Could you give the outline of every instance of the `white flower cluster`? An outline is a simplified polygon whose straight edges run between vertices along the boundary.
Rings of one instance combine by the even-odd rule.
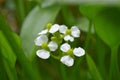
[[[80,47],[76,48],[71,48],[70,44],[69,43],[69,42],[73,42],[74,40],[74,38],[76,38],[80,37],[80,31],[77,26],[72,26],[71,29],[68,29],[68,27],[64,25],[60,25],[56,24],[52,25],[53,24],[48,24],[46,29],[37,34],[39,35],[35,40],[34,42],[36,43],[34,44],[41,47],[41,49],[36,51],[37,56],[43,59],[48,59],[52,53],[56,53],[60,54],[58,56],[61,62],[67,66],[69,67],[73,65],[74,63],[74,56],[80,57],[84,55],[85,54],[85,50],[84,49]]]

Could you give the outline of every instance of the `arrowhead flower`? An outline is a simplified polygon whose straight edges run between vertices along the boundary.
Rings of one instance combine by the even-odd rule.
[[[52,55],[53,58],[60,60],[60,62],[61,62],[65,65],[69,67],[73,66],[74,62],[74,58],[76,58],[73,56],[80,57],[82,56],[85,55],[85,51],[84,49],[80,47],[74,48],[70,47],[72,46],[68,44],[69,42],[67,41],[73,42],[74,40],[74,38],[76,38],[80,37],[80,31],[77,26],[72,26],[71,29],[67,29],[69,28],[65,25],[60,25],[56,24],[52,25],[53,24],[47,24],[46,29],[45,29],[38,33],[38,37],[34,40],[35,44],[35,45],[40,47],[40,49],[36,51],[36,55],[40,58],[43,59],[47,59]],[[62,54],[62,58],[61,56]]]
[[[73,65],[74,63],[74,59],[70,56],[76,55],[74,56],[80,57],[84,55],[85,55],[85,50],[84,49],[80,47],[73,49],[71,49],[70,45],[67,43],[65,43],[61,45],[60,50],[68,54],[64,56],[63,56],[60,61],[67,66],[68,66],[68,67]]]
[[[42,59],[48,59],[50,56],[50,52],[46,50],[42,49],[41,50],[37,50],[36,54],[38,54],[36,55]]]
[[[39,34],[38,32],[38,35],[43,35],[48,33],[48,29],[44,29],[46,30],[42,30]]]
[[[40,57],[41,59],[48,59],[50,57],[50,51],[54,51],[57,50],[58,46],[56,42],[52,41],[48,43],[48,37],[46,35],[41,35],[39,36],[35,39],[35,45],[37,45],[37,46],[41,46],[42,48],[45,48],[37,51],[36,53],[38,57]],[[49,50],[47,50],[49,48]],[[48,44],[47,43],[48,43]]]
[[[52,25],[49,31],[50,33],[54,33],[58,31],[60,26],[57,24],[53,24],[55,25]]]
[[[68,66],[68,67],[73,66],[74,62],[74,60],[71,56],[67,55],[65,56],[64,56],[59,60],[64,64]]]
[[[59,32],[63,34],[65,34],[64,40],[66,41],[70,41],[73,42],[74,40],[74,38],[76,38],[80,37],[80,30],[76,27],[78,26],[74,26],[70,28],[72,29],[68,29],[67,26],[63,25],[61,25],[59,29]]]

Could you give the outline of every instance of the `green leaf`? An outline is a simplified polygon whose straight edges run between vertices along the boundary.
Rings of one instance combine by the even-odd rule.
[[[0,29],[4,35],[6,39],[11,47],[12,51],[16,54],[18,61],[20,64],[20,65],[24,71],[25,72],[25,76],[29,79],[27,80],[33,80],[33,79],[37,80],[41,80],[40,77],[39,73],[35,66],[32,66],[34,65],[30,63],[30,62],[26,57],[21,47],[22,46],[19,46],[18,40],[17,42],[13,34],[12,33],[12,32],[8,24],[6,23],[4,18],[1,14],[0,12],[0,25],[3,25],[1,26],[0,27]],[[8,70],[9,72],[9,69]]]
[[[96,18],[94,19],[94,23],[96,32],[99,36],[105,43],[111,47],[115,47],[115,46],[119,45],[120,41],[120,36],[119,38],[120,30],[120,21],[119,23],[120,15],[119,17],[120,13],[120,8],[110,7],[108,8],[106,8],[100,12]]]
[[[92,19],[96,18],[96,16],[99,12],[102,8],[103,10],[103,6],[100,6],[96,5],[98,6],[94,5],[81,5],[83,6],[79,6],[81,7],[79,8],[81,13],[85,16],[90,19]]]
[[[89,19],[85,17],[81,17],[78,21],[76,25],[83,31],[86,32],[90,31],[89,30],[89,23],[90,23]],[[94,27],[95,26],[91,25],[92,26],[91,31],[91,33],[94,33]]]
[[[37,6],[30,12],[30,13],[27,17],[22,27],[21,33],[21,37],[23,45],[23,48],[26,55],[30,57],[32,52],[34,49],[34,40],[36,37],[38,33],[39,32],[43,29],[44,29],[47,23],[52,22],[53,22],[56,16],[59,11],[60,7],[58,6],[53,6],[46,8],[41,8]]]
[[[87,54],[86,55],[87,63],[91,74],[93,79],[94,80],[102,80],[102,78],[94,62],[91,57]]]
[[[0,30],[0,34],[1,44],[0,46],[2,46],[2,56],[3,56],[5,60],[7,60],[9,64],[11,67],[15,67],[16,57],[10,46],[4,36]]]
[[[43,3],[42,1],[41,5],[43,8],[51,6],[55,3],[55,0],[43,0]]]
[[[1,43],[0,41],[1,46],[0,44],[1,48],[1,54],[0,55],[1,55],[3,60],[2,60],[4,64],[4,66],[8,75],[9,79],[12,80],[17,80],[17,76],[15,68],[16,58],[16,56],[12,50],[10,45],[9,44],[1,31],[0,30],[0,35]]]

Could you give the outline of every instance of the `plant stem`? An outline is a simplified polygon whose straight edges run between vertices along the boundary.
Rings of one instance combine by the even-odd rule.
[[[110,71],[109,77],[110,79],[108,80],[114,80],[112,79],[116,80],[120,80],[120,76],[118,62],[118,51],[119,45],[116,46],[111,48],[111,55],[110,68],[109,73]]]
[[[69,80],[66,74],[66,70],[64,65],[62,64],[60,64],[60,68],[62,77],[63,80]]]

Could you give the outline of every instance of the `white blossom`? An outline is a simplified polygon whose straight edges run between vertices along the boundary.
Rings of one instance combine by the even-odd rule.
[[[65,43],[61,45],[60,49],[64,52],[66,52],[71,48],[69,44],[67,43]]]
[[[63,25],[61,25],[59,29],[59,32],[65,34],[67,29],[67,26]]]
[[[71,56],[70,58],[71,52],[75,55],[75,56],[80,57],[84,55],[85,55],[85,50],[84,49],[80,47],[72,49],[71,48],[69,44],[67,43],[65,43],[61,45],[60,50],[67,53],[68,55],[62,57],[60,60],[62,63],[68,66],[72,66],[74,62],[74,60]],[[69,52],[70,48],[72,51]],[[70,52],[70,56],[69,54]]]
[[[64,37],[64,38],[65,41],[69,41],[69,39],[72,43],[74,40],[74,38],[72,36],[68,35]]]
[[[74,26],[71,28],[71,35],[74,37],[79,37],[80,35],[80,29],[79,31],[78,27]]]
[[[40,46],[41,46],[43,42],[48,42],[48,37],[45,35],[41,35],[37,37],[34,42],[35,42],[35,45]]]
[[[50,42],[49,42],[48,46],[50,50],[50,51],[54,51],[58,48],[58,44],[56,42],[52,41]]]
[[[36,52],[37,56],[41,58],[42,59],[48,59],[50,56],[50,52],[43,49],[41,50],[39,50]]]
[[[55,25],[52,25],[49,31],[50,33],[54,33],[58,31],[60,26],[57,24],[53,24]]]
[[[49,29],[44,29],[46,30],[42,30],[39,34],[38,32],[38,35],[47,34],[48,30]]]
[[[69,67],[73,65],[74,63],[74,59],[68,55],[64,56],[59,60],[62,62],[62,63]]]
[[[73,51],[73,54],[78,57],[80,57],[84,55],[85,55],[85,50],[83,48],[79,47],[77,49],[76,47]]]
[[[65,34],[64,40],[66,41],[70,41],[73,42],[74,40],[74,38],[80,37],[80,31],[77,26],[75,26],[71,27],[70,32],[70,34],[67,34],[66,32],[68,28],[64,25],[61,25],[59,29],[59,32]]]

